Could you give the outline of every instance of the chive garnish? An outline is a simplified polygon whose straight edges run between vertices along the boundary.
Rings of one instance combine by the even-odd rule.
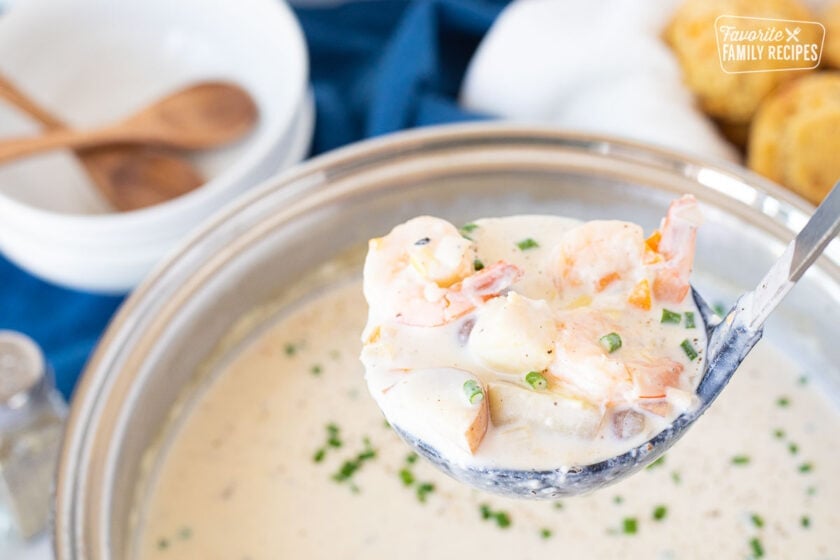
[[[192,529],[186,526],[181,528],[178,534],[179,538],[183,540],[186,540],[192,537]]]
[[[415,453],[413,452],[407,455],[405,460],[407,464],[413,464],[417,461],[418,457],[419,456]]]
[[[663,308],[660,322],[663,323],[678,324],[681,322],[682,318],[681,314],[676,312],[671,311],[667,309]]]
[[[325,456],[326,452],[327,451],[323,448],[317,450],[313,456],[313,461],[317,463],[322,462]]]
[[[647,470],[653,469],[664,464],[666,455],[662,455],[648,465],[646,467]]]
[[[798,453],[798,446],[796,443],[790,442],[788,445],[788,449],[790,453],[790,454],[794,455]]]
[[[327,427],[328,438],[327,442],[330,447],[338,448],[342,446],[342,442],[339,436],[339,428],[334,424],[328,424]]]
[[[403,468],[405,469],[400,470],[399,474],[400,478],[405,486],[409,486],[413,484],[415,480],[413,473],[409,469]]]
[[[655,521],[660,521],[664,519],[667,515],[667,507],[664,505],[657,505],[653,511],[653,515],[652,516]]]
[[[734,465],[745,465],[750,463],[750,457],[746,455],[737,455],[731,458],[731,463]]]
[[[785,435],[785,432],[781,429],[778,429],[774,430],[774,437],[777,439],[783,439]]]
[[[680,473],[677,471],[672,471],[671,476],[672,481],[677,485],[681,484],[682,481]]]
[[[680,345],[683,350],[689,359],[691,361],[695,360],[698,356],[697,352],[689,340],[685,339]]]
[[[559,501],[555,501],[553,504],[554,509],[558,510],[562,510],[564,506],[563,507],[563,502]]]
[[[603,336],[599,340],[599,342],[604,349],[609,353],[612,353],[619,349],[622,345],[622,341],[620,336],[617,333],[613,332]]]
[[[474,269],[475,271],[479,271],[484,269],[486,267],[480,259],[476,258],[473,263]]]
[[[284,349],[286,355],[288,356],[292,356],[296,354],[297,350],[297,348],[295,344],[291,343],[286,343]]]
[[[164,538],[160,538],[157,543],[157,548],[161,550],[167,549],[169,547],[169,543],[168,539]]]
[[[418,499],[421,503],[425,503],[427,499],[427,495],[435,490],[435,486],[431,483],[421,483],[423,484],[418,485],[416,493]]]
[[[811,521],[809,516],[802,516],[800,520],[800,523],[803,528],[809,528],[811,525]]]
[[[760,515],[753,513],[751,516],[751,520],[754,525],[758,528],[762,528],[764,525],[764,521],[762,517]]]
[[[637,519],[632,517],[628,517],[623,519],[623,532],[626,534],[637,534],[638,524]]]
[[[790,406],[790,401],[788,397],[783,396],[778,398],[776,402],[777,406],[784,408]]]
[[[816,495],[817,489],[815,486],[810,486],[806,488],[806,493],[808,496],[812,496]]]
[[[540,530],[540,534],[541,538],[546,539],[550,538],[552,535],[552,531],[547,528],[543,528]]]
[[[813,464],[811,463],[804,463],[800,465],[799,465],[798,469],[800,473],[808,473],[812,471],[813,469]]]
[[[474,223],[468,223],[463,225],[460,229],[463,232],[469,233],[478,228],[478,225]]]
[[[722,318],[725,317],[726,313],[726,308],[723,303],[719,302],[718,302],[713,305],[713,309],[716,315],[717,315]]]
[[[803,374],[798,379],[798,383],[801,385],[805,385],[807,384],[809,379],[807,375]]]
[[[523,251],[534,248],[539,247],[538,242],[531,238],[527,238],[521,241],[516,244],[519,249]]]
[[[619,505],[623,503],[623,497],[619,495],[615,495],[617,496],[614,496],[613,501],[616,505]]]
[[[685,317],[685,328],[692,329],[696,327],[695,320],[695,316],[694,312],[689,311],[684,313]]]
[[[483,521],[493,519],[500,528],[508,528],[511,524],[511,520],[509,514],[504,511],[494,511],[486,504],[480,504],[480,511]]]
[[[361,469],[364,463],[376,457],[376,451],[372,446],[368,438],[363,438],[364,448],[354,459],[346,460],[342,465],[338,471],[333,474],[333,480],[340,483],[350,481],[351,488],[354,492],[358,492],[358,488],[352,483],[351,479],[356,472]]]
[[[310,369],[310,373],[317,376],[321,374],[323,370],[322,371],[322,367],[318,364],[314,364]]]
[[[479,402],[484,398],[484,394],[482,389],[476,381],[471,379],[464,382],[463,386],[463,390],[470,404],[475,404]]]
[[[762,545],[758,538],[752,538],[750,541],[750,546],[752,550],[753,558],[762,558],[764,555],[764,550]]]
[[[535,371],[532,371],[525,375],[525,381],[535,390],[541,391],[546,389],[548,385],[546,378],[540,373]]]

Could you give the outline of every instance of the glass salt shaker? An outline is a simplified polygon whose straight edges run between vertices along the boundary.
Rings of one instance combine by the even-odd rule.
[[[66,404],[55,389],[43,355],[36,343],[26,336],[17,332],[0,330],[0,542],[27,540],[39,534],[47,525],[51,504],[51,496],[58,452],[63,432]]]

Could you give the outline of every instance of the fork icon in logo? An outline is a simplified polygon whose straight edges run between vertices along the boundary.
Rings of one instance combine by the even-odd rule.
[[[797,26],[794,30],[792,30],[786,27],[785,29],[787,36],[786,42],[790,42],[791,40],[795,40],[798,44],[799,40],[798,36],[801,31],[801,28]]]

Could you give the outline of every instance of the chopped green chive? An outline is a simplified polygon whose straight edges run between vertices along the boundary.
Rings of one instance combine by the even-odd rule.
[[[471,379],[464,382],[463,387],[464,393],[468,400],[469,404],[475,404],[479,402],[484,398],[484,394],[482,389],[476,381]]]
[[[479,271],[485,268],[484,264],[480,259],[476,258],[473,263],[474,269],[475,271]]]
[[[650,463],[650,464],[646,466],[646,469],[650,470],[662,465],[665,463],[665,455],[662,455],[654,461]]]
[[[342,442],[339,436],[339,429],[337,425],[333,423],[328,424],[326,428],[328,437],[327,442],[330,447],[338,448],[342,446]]]
[[[750,463],[750,457],[746,455],[737,455],[731,458],[731,463],[734,465],[745,465]]]
[[[809,528],[811,525],[811,521],[809,516],[802,516],[800,520],[800,525],[804,528]]]
[[[798,469],[800,473],[808,473],[812,471],[813,469],[813,464],[811,463],[804,463],[800,465],[799,465]]]
[[[784,408],[790,406],[790,401],[788,397],[782,396],[777,399],[776,403],[778,407]]]
[[[310,369],[310,373],[314,375],[320,375],[323,371],[321,366],[317,364],[314,364]]]
[[[764,521],[762,517],[760,515],[753,513],[750,518],[753,524],[758,528],[762,528],[764,525]]]
[[[801,385],[805,385],[807,384],[809,380],[808,376],[803,374],[798,379],[798,383]]]
[[[697,352],[690,341],[686,338],[680,345],[683,350],[689,359],[691,361],[695,360],[698,356]]]
[[[189,527],[182,527],[179,532],[178,535],[182,540],[186,540],[192,537],[192,529]]]
[[[469,233],[473,231],[479,227],[477,224],[473,223],[468,223],[463,225],[460,229],[462,232]]]
[[[622,341],[620,336],[617,333],[613,332],[603,336],[599,340],[599,342],[604,349],[609,353],[612,353],[619,349],[622,345]]]
[[[562,510],[564,506],[562,501],[555,501],[553,504],[554,509],[558,510]]]
[[[671,478],[674,483],[678,485],[681,484],[682,481],[680,473],[677,471],[673,471],[671,474]]]
[[[480,510],[481,516],[483,520],[489,520],[491,519],[495,521],[498,527],[503,528],[508,528],[511,524],[511,520],[508,513],[503,511],[498,511],[494,512],[487,504],[480,504]]]
[[[716,314],[717,315],[722,318],[725,317],[726,313],[726,308],[723,303],[719,302],[718,302],[713,305],[713,309]]]
[[[418,455],[416,453],[412,452],[413,453],[408,454],[405,459],[406,463],[410,464],[414,464],[417,460],[418,459]]]
[[[793,455],[797,454],[799,449],[797,444],[792,442],[788,444],[788,448],[789,452]]]
[[[785,436],[785,432],[781,429],[778,429],[774,430],[774,437],[777,439],[783,439]]]
[[[364,447],[363,451],[359,452],[354,459],[346,460],[339,469],[332,477],[334,481],[341,483],[341,482],[350,481],[352,491],[358,492],[358,488],[352,483],[351,479],[356,472],[361,469],[364,463],[376,457],[376,451],[372,446],[368,438],[363,438]]]
[[[636,518],[629,517],[623,519],[623,533],[628,534],[636,534],[638,529],[638,523]]]
[[[551,538],[552,534],[551,530],[547,528],[542,528],[540,531],[540,535],[542,539],[547,539]]]
[[[287,356],[291,356],[295,355],[297,351],[297,347],[295,344],[291,343],[286,343],[284,349],[285,353]]]
[[[618,505],[622,504],[624,500],[622,496],[618,495],[615,495],[613,499],[614,504]]]
[[[527,238],[521,241],[516,244],[519,249],[523,251],[538,247],[539,247],[538,242],[531,238]]]
[[[399,474],[400,478],[405,486],[409,486],[413,484],[415,480],[413,473],[409,470],[404,468],[405,469],[400,470]]]
[[[685,328],[690,329],[696,328],[695,317],[694,312],[685,312]]]
[[[313,456],[313,461],[317,463],[322,462],[324,458],[326,453],[325,449],[322,448],[317,450]]]
[[[681,314],[676,312],[671,311],[663,308],[660,322],[663,323],[678,324],[681,322],[682,318]]]
[[[815,486],[810,486],[806,488],[806,493],[808,496],[812,496],[816,495],[817,489]]]
[[[157,543],[157,547],[159,550],[163,550],[168,548],[169,547],[169,543],[168,539],[164,538],[160,538]]]
[[[764,555],[764,550],[762,544],[758,538],[752,538],[749,542],[752,552],[753,558],[762,558]]]
[[[418,485],[416,493],[418,499],[421,503],[425,503],[427,499],[427,495],[431,493],[435,490],[435,486],[431,483],[423,483]]]
[[[657,505],[653,511],[652,517],[656,521],[660,521],[664,519],[667,515],[667,507],[664,505]]]
[[[535,371],[532,371],[525,375],[525,381],[535,390],[541,391],[546,389],[548,385],[546,378],[540,373]]]

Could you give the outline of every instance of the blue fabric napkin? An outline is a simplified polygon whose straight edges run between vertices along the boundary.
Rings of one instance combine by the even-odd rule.
[[[479,42],[506,2],[487,0],[418,0],[413,2],[390,0],[369,0],[326,7],[299,7],[295,10],[305,33],[310,56],[311,78],[316,98],[317,118],[312,150],[312,156],[360,139],[412,127],[479,118],[459,109],[457,96],[466,66]],[[0,255],[0,329],[12,329],[26,333],[40,344],[55,372],[58,388],[69,397],[88,356],[124,297],[89,294],[57,287],[31,276]]]

